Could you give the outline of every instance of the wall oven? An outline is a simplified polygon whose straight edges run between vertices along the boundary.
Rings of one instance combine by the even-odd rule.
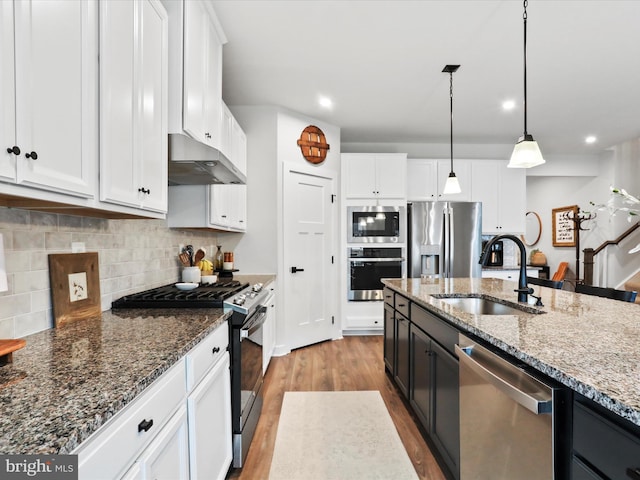
[[[406,207],[372,206],[349,206],[347,209],[347,241],[350,243],[404,243],[406,238]]]
[[[406,274],[406,261],[403,255],[403,248],[399,247],[350,247],[348,251],[348,301],[376,301],[383,300],[383,289],[382,278],[403,278]]]

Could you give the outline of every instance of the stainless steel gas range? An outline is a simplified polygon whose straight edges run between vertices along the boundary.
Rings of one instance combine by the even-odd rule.
[[[182,291],[172,284],[125,296],[112,303],[112,309],[133,308],[219,308],[229,309],[233,312],[229,322],[230,328],[229,344],[231,361],[231,392],[233,439],[233,468],[239,468],[243,466],[262,408],[262,387],[263,379],[262,356],[262,326],[266,318],[267,309],[264,302],[268,296],[268,290],[263,290],[261,284],[252,285],[232,280],[223,280],[212,284],[202,284],[190,291]]]

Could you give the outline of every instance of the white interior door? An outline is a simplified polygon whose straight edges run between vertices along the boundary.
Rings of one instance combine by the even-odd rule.
[[[335,313],[335,287],[338,283],[335,273],[336,269],[332,258],[333,244],[334,204],[332,203],[333,179],[289,169],[285,172],[284,185],[284,252],[285,336],[290,350],[332,338]]]

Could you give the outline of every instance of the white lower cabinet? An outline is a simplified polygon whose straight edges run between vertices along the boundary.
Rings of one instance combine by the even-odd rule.
[[[170,480],[205,480],[224,479],[232,463],[232,441],[230,367],[228,348],[228,325],[226,321],[168,370],[122,411],[118,413],[72,453],[78,454],[80,480],[122,479],[131,480],[163,479]]]
[[[189,426],[189,448],[191,479],[196,480],[224,480],[232,460],[232,435],[230,389],[230,365],[229,356],[226,351],[223,359],[216,364],[189,396],[187,401]]]
[[[119,478],[130,469],[134,462],[146,453],[152,442],[181,405],[184,406],[186,395],[186,382],[185,363],[183,358],[159,378],[142,394],[124,409],[111,419],[73,453],[78,453],[79,469],[79,478],[86,480],[109,478]]]
[[[183,404],[128,472],[124,475],[123,480],[176,480],[189,478],[187,409]]]

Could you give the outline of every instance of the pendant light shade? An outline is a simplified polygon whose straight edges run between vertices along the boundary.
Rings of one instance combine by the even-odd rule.
[[[444,187],[443,194],[454,194],[461,193],[461,188],[456,174],[452,171],[447,179]]]
[[[452,77],[454,72],[457,71],[460,65],[446,65],[442,72],[449,73],[450,77],[450,155],[451,169],[442,193],[446,195],[461,193],[461,188],[457,177],[453,169],[453,81]]]
[[[543,156],[537,143],[527,131],[527,10],[528,0],[523,0],[524,12],[523,16],[524,26],[524,131],[523,136],[519,138],[518,142],[514,148],[508,166],[510,168],[531,168],[545,163]]]

